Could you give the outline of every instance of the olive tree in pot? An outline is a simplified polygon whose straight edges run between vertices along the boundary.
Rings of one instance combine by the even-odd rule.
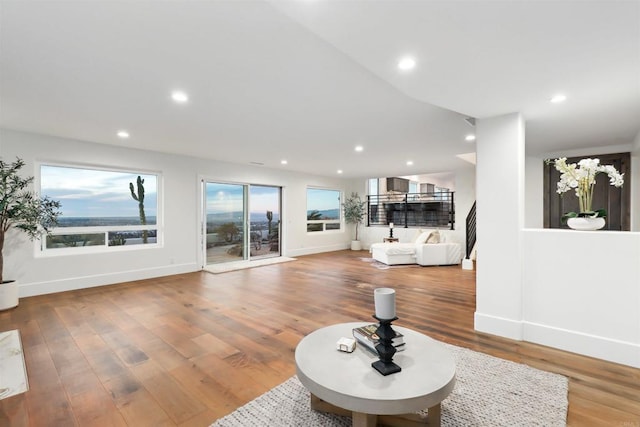
[[[351,243],[351,250],[361,250],[362,248],[361,242],[358,239],[358,227],[361,222],[362,224],[366,211],[365,206],[366,202],[362,201],[360,197],[357,193],[353,192],[349,197],[345,198],[343,205],[344,216],[346,223],[355,224],[355,239]]]
[[[57,219],[59,215],[60,202],[52,200],[47,197],[41,198],[28,188],[33,181],[33,177],[22,178],[18,172],[26,165],[22,159],[18,158],[13,162],[9,163],[0,159],[0,311],[18,306],[18,286],[16,280],[5,280],[4,273],[4,262],[3,253],[5,238],[10,229],[14,228],[27,234],[30,240],[39,238],[57,224]]]

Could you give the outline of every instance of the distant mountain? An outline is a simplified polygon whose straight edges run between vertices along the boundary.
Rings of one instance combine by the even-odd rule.
[[[215,223],[224,222],[235,222],[242,221],[243,215],[243,211],[235,211],[233,212],[207,214],[207,222]],[[250,218],[251,222],[269,222],[266,216],[266,212],[250,212]],[[273,215],[272,222],[276,222],[279,221],[279,214],[274,212]]]
[[[323,220],[338,220],[340,217],[340,209],[331,209],[327,210],[322,210],[316,211],[321,214],[321,218],[318,219]],[[312,210],[308,210],[307,212],[307,216],[312,212],[314,211]]]
[[[70,217],[60,216],[58,219],[58,227],[75,227],[98,226],[117,226],[140,225],[140,219],[138,216],[132,217]],[[146,216],[147,225],[152,225],[156,224],[156,216]]]

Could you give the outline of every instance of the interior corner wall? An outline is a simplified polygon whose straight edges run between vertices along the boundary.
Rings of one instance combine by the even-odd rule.
[[[351,239],[350,230],[322,234],[306,233],[306,190],[309,185],[335,189],[345,192],[351,191],[349,180],[317,176],[256,166],[244,165],[80,141],[0,129],[0,155],[5,159],[22,158],[26,164],[24,174],[38,177],[37,165],[40,161],[94,167],[157,172],[161,174],[162,205],[163,221],[159,224],[164,236],[164,243],[159,247],[132,249],[68,255],[42,256],[36,243],[31,243],[15,230],[11,230],[4,248],[5,277],[19,280],[21,297],[64,291],[201,270],[203,262],[203,252],[200,245],[201,198],[199,182],[201,178],[226,182],[283,186],[283,234],[282,241],[283,255],[292,256],[346,249]]]
[[[523,251],[521,234],[524,223],[524,133],[525,127],[523,118],[518,112],[501,116],[478,120],[476,126],[476,159],[477,232],[476,297],[475,330],[518,340],[522,340],[522,255]]]
[[[525,157],[525,228],[544,228],[544,191],[543,187],[544,171],[544,160],[542,157],[530,156]]]
[[[630,219],[631,231],[640,231],[640,132],[638,132],[632,144],[631,155],[631,177],[627,177],[626,181],[631,187],[631,217]]]
[[[456,169],[454,173],[455,185],[454,202],[455,200],[455,238],[463,244],[463,256],[466,251],[464,244],[466,241],[466,219],[475,200],[476,202],[476,170],[474,165],[466,164],[462,167]]]

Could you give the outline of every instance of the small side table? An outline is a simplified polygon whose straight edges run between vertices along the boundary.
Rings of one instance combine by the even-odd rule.
[[[399,239],[394,237],[384,237],[383,240],[384,243],[388,242],[390,243],[399,242]]]

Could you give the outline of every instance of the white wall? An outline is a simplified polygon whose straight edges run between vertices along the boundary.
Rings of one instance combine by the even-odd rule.
[[[306,232],[306,189],[308,185],[332,188],[348,192],[352,191],[352,181],[314,176],[247,165],[241,165],[77,141],[1,129],[0,134],[0,156],[7,160],[19,157],[26,161],[25,174],[37,176],[36,162],[52,162],[159,172],[162,176],[162,190],[164,223],[160,224],[164,237],[164,245],[156,248],[140,247],[103,253],[56,256],[42,256],[36,243],[31,243],[14,230],[9,236],[4,248],[6,277],[20,280],[20,297],[200,270],[202,263],[202,251],[199,245],[199,226],[201,214],[200,176],[219,181],[283,186],[283,256],[293,256],[348,248],[351,237],[351,229],[320,235]]]
[[[607,231],[587,232],[554,229],[550,230],[524,230],[523,235],[525,244],[523,274],[523,314],[524,340],[616,362],[640,368],[640,262],[640,233]]]
[[[522,229],[521,214],[526,211],[527,221],[534,224],[540,221],[541,210],[533,209],[542,191],[542,158],[630,151],[628,146],[610,147],[600,152],[595,148],[552,154],[539,158],[532,156],[526,159],[527,179],[527,192],[526,203],[530,205],[526,210],[519,195],[524,189],[519,185],[525,166],[521,155],[519,115],[511,115],[477,121],[478,234],[479,248],[477,271],[477,306],[474,325],[477,330],[515,339],[525,340],[640,368],[640,233],[599,231],[595,232],[581,232],[570,230]],[[497,174],[494,164],[501,164]],[[630,186],[634,178],[627,181]]]
[[[478,247],[476,271],[476,300],[475,329],[514,339],[522,339],[522,248],[521,233],[524,223],[524,120],[520,114],[514,113],[497,117],[479,120],[476,124],[476,147],[477,235]]]

